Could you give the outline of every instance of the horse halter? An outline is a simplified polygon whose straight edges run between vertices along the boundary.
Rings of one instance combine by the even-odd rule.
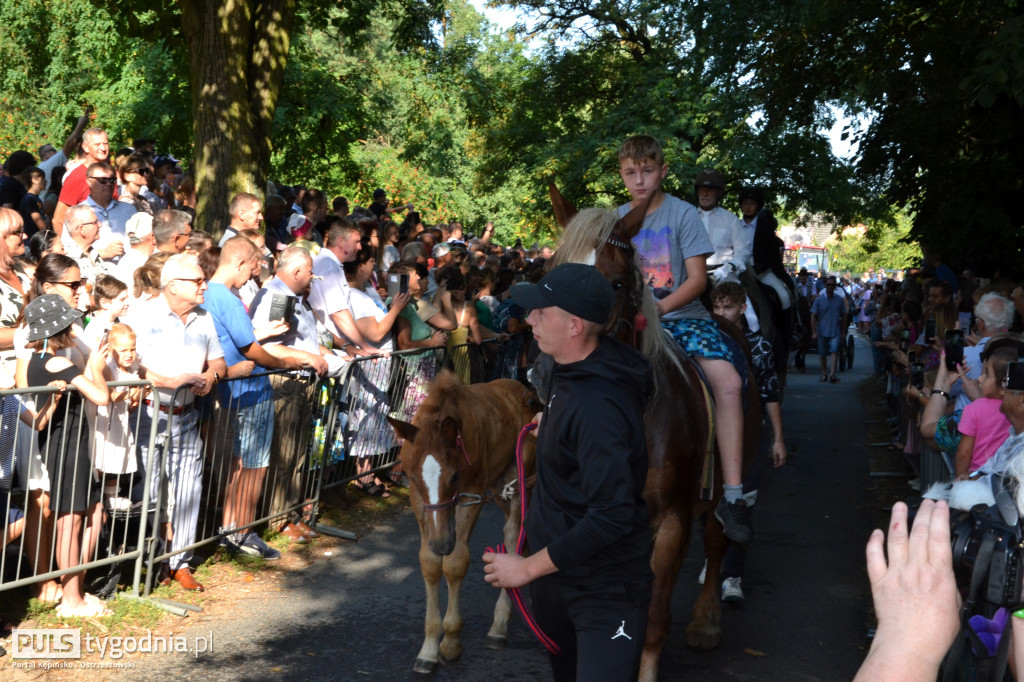
[[[422,510],[426,512],[439,511],[445,511],[453,508],[456,506],[470,506],[482,504],[483,500],[482,496],[478,494],[468,493],[462,493],[456,490],[455,494],[449,499],[435,504],[423,503]],[[465,448],[463,437],[459,429],[456,436],[456,446],[463,456],[468,465],[473,465]],[[466,502],[460,498],[467,498]]]

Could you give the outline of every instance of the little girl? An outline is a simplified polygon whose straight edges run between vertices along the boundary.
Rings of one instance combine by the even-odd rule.
[[[980,468],[997,450],[1009,434],[1010,424],[1006,416],[1000,411],[1003,391],[1000,380],[1005,376],[1008,364],[1017,360],[1016,350],[1001,347],[984,360],[982,373],[978,383],[981,396],[965,407],[958,427],[961,437],[955,460],[955,475],[958,480],[966,479],[969,474]]]
[[[114,387],[110,393],[110,404],[99,407],[89,402],[86,406],[88,419],[94,428],[93,465],[99,477],[104,477],[104,501],[108,509],[115,511],[123,511],[132,507],[131,499],[120,495],[119,476],[136,473],[137,469],[134,434],[130,426],[130,414],[136,410],[142,397],[142,387]],[[130,381],[139,379],[136,351],[136,336],[131,328],[123,324],[114,324],[109,330],[107,341],[110,354],[104,372],[106,381]]]
[[[82,337],[84,342],[94,351],[98,348],[103,337],[111,328],[121,315],[125,314],[128,303],[128,294],[127,285],[116,278],[108,275],[102,275],[95,280],[92,296],[94,304],[90,319]]]

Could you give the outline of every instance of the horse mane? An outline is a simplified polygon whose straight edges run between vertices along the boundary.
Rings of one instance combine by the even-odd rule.
[[[614,230],[619,219],[616,212],[597,208],[586,208],[578,212],[566,225],[556,251],[551,260],[552,266],[568,262],[593,264],[598,253]],[[676,344],[660,329],[659,316],[653,295],[649,287],[642,285],[642,312],[648,321],[648,328],[642,336],[641,352],[655,365],[655,383],[657,391],[661,370],[672,364],[685,375],[685,369]],[[638,253],[634,253],[632,267],[642,273],[642,263]]]
[[[551,261],[554,267],[565,262],[594,264],[597,252],[613,230],[618,219],[614,212],[597,208],[586,208],[575,214],[566,225]]]
[[[459,378],[450,370],[444,369],[437,376],[433,382],[429,385],[426,396],[417,409],[413,420],[418,426],[424,423],[439,422],[447,407],[454,414],[458,414],[457,404],[466,388]]]

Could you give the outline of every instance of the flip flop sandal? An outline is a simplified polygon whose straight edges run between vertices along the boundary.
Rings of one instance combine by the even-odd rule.
[[[819,382],[826,382],[828,381],[828,377],[826,375],[822,375],[819,379]]]
[[[55,611],[56,615],[61,618],[98,618],[112,616],[113,612],[99,604],[92,603],[87,601],[83,606],[76,608],[69,607],[62,603],[58,605]]]

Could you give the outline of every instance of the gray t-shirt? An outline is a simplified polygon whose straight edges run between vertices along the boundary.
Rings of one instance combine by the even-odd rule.
[[[687,202],[666,194],[662,203],[657,210],[646,217],[639,233],[631,241],[641,257],[645,280],[657,299],[663,299],[685,282],[687,278],[685,263],[686,258],[713,254],[714,250],[695,207]],[[687,305],[663,315],[664,320],[689,319],[710,319],[710,314],[698,298]],[[617,209],[619,217],[624,216],[631,208],[628,203]]]

